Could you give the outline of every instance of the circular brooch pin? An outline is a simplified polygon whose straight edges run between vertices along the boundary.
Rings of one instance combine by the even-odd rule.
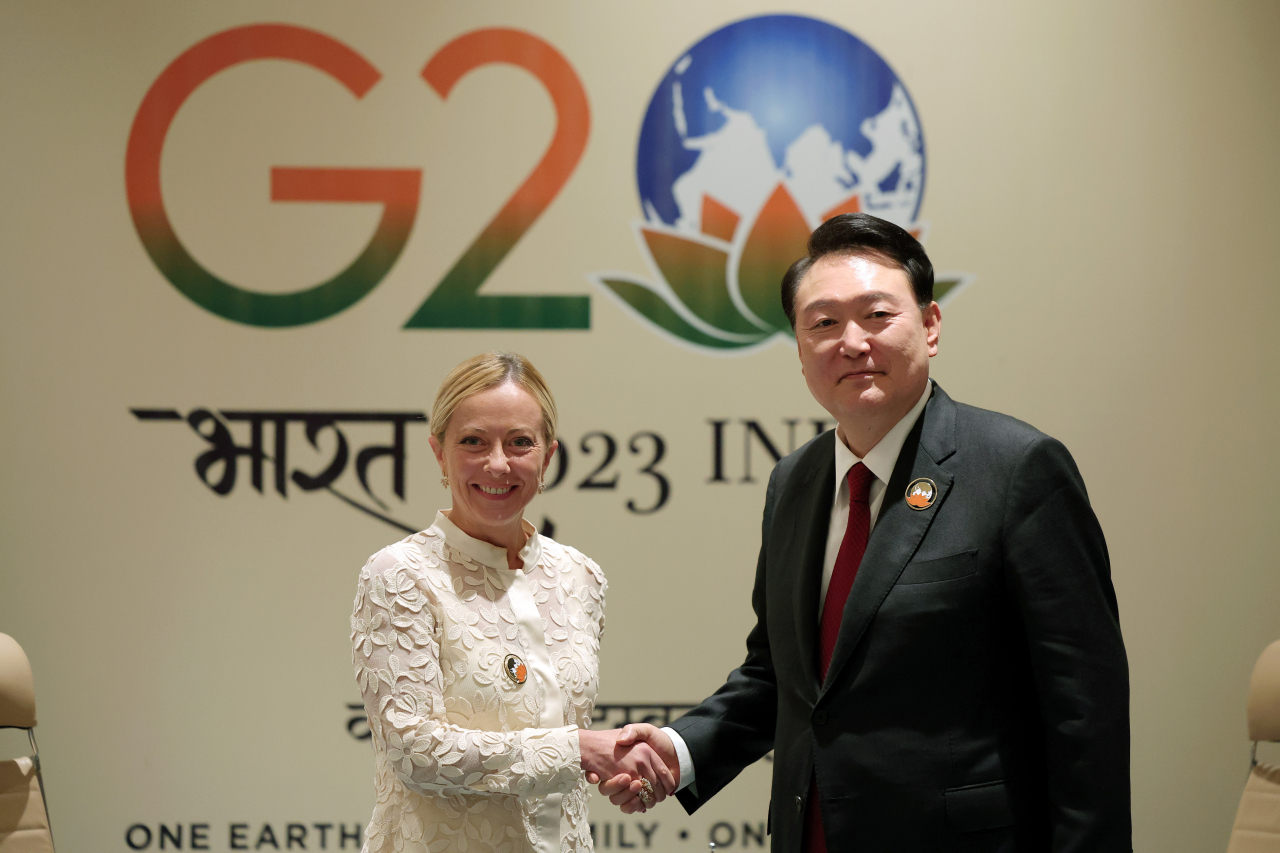
[[[509,654],[505,659],[504,664],[504,669],[509,679],[516,684],[524,684],[527,678],[527,668],[524,662],[517,656],[513,654]]]
[[[929,508],[935,502],[937,495],[937,488],[935,483],[927,478],[918,478],[909,485],[906,491],[906,504],[914,510],[921,511]]]

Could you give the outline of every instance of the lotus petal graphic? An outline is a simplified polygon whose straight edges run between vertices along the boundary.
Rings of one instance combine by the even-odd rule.
[[[779,283],[787,267],[804,252],[810,228],[785,186],[780,183],[752,223],[743,223],[737,213],[710,196],[703,196],[701,234],[692,234],[658,223],[636,223],[637,239],[657,279],[656,284],[616,273],[593,276],[596,282],[622,304],[660,330],[686,343],[730,351],[757,346],[776,336],[792,333],[779,299]]]
[[[590,278],[626,308],[662,332],[684,343],[725,351],[744,351],[793,334],[781,305],[780,282],[788,267],[805,253],[811,227],[787,187],[779,182],[752,222],[744,223],[736,212],[710,196],[702,196],[701,233],[683,231],[661,223],[638,222],[635,226],[638,243],[656,277],[655,283],[620,273],[601,273]],[[821,220],[861,209],[860,197],[855,194],[822,215]],[[953,294],[968,277],[958,276],[934,282],[937,298]],[[922,229],[911,230],[919,238]]]

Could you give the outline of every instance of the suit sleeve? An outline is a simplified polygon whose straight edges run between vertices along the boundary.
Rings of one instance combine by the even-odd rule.
[[[724,685],[714,694],[671,725],[686,743],[694,764],[696,792],[689,787],[679,791],[677,797],[688,813],[692,813],[734,779],[742,769],[758,760],[773,747],[777,709],[776,683],[769,640],[766,597],[767,550],[780,466],[776,466],[770,478],[764,508],[762,538],[752,596],[752,605],[757,621],[747,638],[747,653],[744,662],[729,675]]]
[[[1005,515],[1005,569],[1009,589],[1022,616],[1045,740],[1052,848],[1055,853],[1128,853],[1131,849],[1129,706],[1128,670],[1105,542],[1079,473],[1067,449],[1053,438],[1041,437],[1027,445],[1013,475]]]

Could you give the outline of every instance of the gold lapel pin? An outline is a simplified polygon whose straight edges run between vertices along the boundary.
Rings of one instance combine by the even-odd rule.
[[[504,670],[509,679],[516,684],[524,684],[527,678],[527,669],[525,663],[517,656],[513,654],[506,655],[504,663]]]
[[[937,485],[929,478],[918,478],[910,483],[906,491],[906,503],[912,510],[923,511],[933,505],[937,496]]]

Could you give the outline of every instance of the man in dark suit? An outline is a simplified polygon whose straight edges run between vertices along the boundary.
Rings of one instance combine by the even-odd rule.
[[[774,752],[770,821],[773,851],[1045,851],[1130,852],[1128,674],[1105,543],[1076,466],[1062,444],[1016,419],[953,402],[928,376],[928,359],[937,353],[941,316],[933,297],[933,268],[919,243],[898,226],[864,214],[849,214],[821,225],[783,282],[783,305],[792,320],[807,387],[839,425],[780,461],[769,480],[752,604],[758,620],[747,639],[747,658],[718,691],[667,729],[629,726],[618,743],[647,740],[679,775],[679,800],[691,813],[772,748]],[[644,808],[631,791],[601,785],[626,812]]]

